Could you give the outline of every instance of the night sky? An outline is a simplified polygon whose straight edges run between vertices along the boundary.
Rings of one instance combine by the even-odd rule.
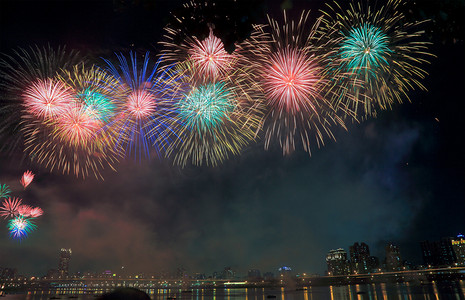
[[[348,124],[348,130],[335,129],[336,141],[329,141],[321,150],[314,146],[311,158],[302,149],[285,158],[279,149],[264,151],[261,141],[245,149],[241,156],[234,157],[218,167],[173,167],[170,161],[156,158],[139,163],[129,159],[118,164],[118,172],[105,172],[105,182],[89,178],[85,180],[48,172],[21,159],[22,153],[0,153],[0,182],[10,186],[14,195],[23,198],[26,203],[40,206],[46,213],[37,220],[38,229],[20,242],[9,237],[5,220],[0,222],[0,267],[15,267],[21,274],[44,275],[49,268],[57,268],[60,248],[73,248],[70,272],[116,270],[124,265],[129,271],[140,272],[174,271],[180,266],[191,272],[213,273],[229,265],[241,275],[251,268],[275,272],[280,266],[289,265],[296,271],[323,274],[326,268],[325,256],[329,250],[341,247],[347,250],[355,242],[367,242],[373,255],[384,259],[384,246],[389,240],[399,245],[403,258],[415,264],[422,263],[420,241],[435,240],[465,232],[465,125],[464,0],[446,1],[419,1],[412,7],[411,16],[417,18],[432,18],[426,37],[433,43],[429,51],[436,56],[425,68],[430,74],[423,82],[428,90],[409,93],[412,103],[405,103],[359,124]],[[156,53],[163,26],[169,21],[169,12],[181,5],[182,1],[146,1],[47,2],[41,1],[0,1],[1,52],[10,53],[12,49],[34,45],[62,45],[95,55],[109,57],[114,51],[149,50]],[[317,10],[323,7],[323,1],[289,1],[254,1],[243,13],[258,22],[265,22],[265,14],[280,15],[281,6],[296,12],[303,8]],[[25,169],[33,170],[37,177],[25,192],[18,182]]]

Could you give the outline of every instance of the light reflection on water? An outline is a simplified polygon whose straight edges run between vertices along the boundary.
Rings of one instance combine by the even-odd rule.
[[[179,289],[157,289],[145,290],[153,300],[159,300],[389,300],[393,299],[404,300],[444,300],[455,299],[460,300],[465,299],[465,281],[458,281],[456,282],[434,282],[427,284],[413,284],[409,283],[387,284],[383,283],[379,284],[372,284],[320,287],[314,286],[296,290],[283,288],[228,288],[206,289],[194,289],[190,292],[184,292]],[[8,295],[3,299],[7,300],[20,299],[32,300],[65,299],[71,299],[84,300],[97,299],[97,296],[108,291],[98,290],[93,293],[84,290],[68,289],[56,289],[58,290],[29,292],[28,294],[16,295]]]

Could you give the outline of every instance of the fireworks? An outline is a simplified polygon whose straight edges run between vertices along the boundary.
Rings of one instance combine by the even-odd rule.
[[[4,217],[4,219],[11,218],[8,222],[8,228],[12,237],[21,239],[27,236],[28,233],[33,230],[37,227],[32,221],[43,214],[43,210],[38,207],[33,207],[29,205],[23,204],[22,199],[14,197],[10,197],[3,200],[0,207],[0,216]],[[31,181],[34,176],[31,171],[26,171],[21,179],[21,183],[26,175]],[[8,189],[8,193],[10,192]]]
[[[81,61],[79,53],[73,50],[69,51],[64,47],[59,47],[55,49],[50,47],[40,48],[37,46],[26,49],[21,49],[15,50],[11,56],[3,55],[0,58],[0,88],[6,93],[2,95],[2,105],[0,108],[0,138],[4,141],[0,144],[0,148],[4,148],[12,152],[18,149],[23,150],[22,144],[23,138],[21,131],[24,123],[21,123],[25,113],[30,114],[34,114],[40,117],[45,117],[57,115],[61,112],[69,95],[68,90],[54,79],[57,74],[67,69]]]
[[[22,176],[20,182],[22,186],[23,186],[25,190],[27,186],[33,181],[34,177],[34,173],[28,170],[29,171],[25,171]]]
[[[199,76],[203,77],[209,80],[223,79],[236,65],[238,59],[236,55],[230,54],[224,49],[223,41],[214,35],[213,31],[210,27],[209,34],[205,39],[201,40],[196,37],[187,37],[179,43],[175,43],[174,41],[178,32],[170,28],[166,28],[165,41],[160,43],[165,47],[162,51],[162,58],[167,63],[188,63],[192,64]]]
[[[172,146],[168,148],[167,154],[174,157],[174,163],[184,166],[189,162],[195,165],[216,165],[226,159],[231,155],[237,155],[247,145],[254,140],[262,116],[261,105],[251,100],[251,95],[254,91],[249,85],[247,78],[240,68],[228,74],[228,81],[210,81],[199,73],[195,66],[191,64],[183,64],[178,66],[181,74],[181,80],[179,94],[181,95],[174,105],[177,113],[176,117],[178,125],[175,129],[173,135],[177,135]]]
[[[283,26],[269,17],[271,35],[266,32],[264,26],[255,26],[255,31],[247,41],[241,45],[241,51],[253,68],[255,77],[259,82],[264,93],[267,114],[263,122],[265,133],[265,146],[266,150],[276,139],[286,155],[296,150],[296,142],[301,141],[304,150],[310,153],[310,144],[313,136],[318,146],[323,145],[325,137],[333,138],[330,128],[331,125],[344,125],[331,106],[329,99],[334,86],[325,71],[324,66],[327,55],[323,50],[322,43],[317,34],[319,21],[311,28],[306,27],[308,12],[303,12],[297,25],[293,21],[289,21],[285,14]]]
[[[15,148],[21,146],[30,160],[46,169],[85,178],[90,175],[101,178],[104,169],[116,170],[115,166],[123,157],[150,158],[155,153],[174,158],[175,164],[215,165],[236,154],[263,133],[265,150],[278,143],[284,154],[289,154],[299,147],[310,153],[314,143],[319,147],[328,139],[333,139],[332,127],[344,126],[344,119],[364,119],[407,99],[407,93],[416,88],[425,89],[420,81],[426,74],[420,64],[427,62],[427,44],[421,40],[423,32],[416,29],[421,22],[408,23],[402,12],[402,0],[388,0],[383,7],[370,7],[367,2],[353,3],[346,10],[334,2],[323,16],[309,23],[309,12],[304,11],[296,23],[285,15],[281,23],[268,16],[268,25],[254,25],[250,37],[242,42],[241,21],[237,19],[234,1],[229,3],[231,10],[216,12],[217,8],[208,2],[192,2],[183,6],[188,17],[174,15],[165,32],[159,60],[151,62],[148,52],[139,57],[134,53],[116,55],[117,63],[105,59],[106,69],[88,65],[74,52],[59,48],[19,50],[0,59],[0,88],[5,90],[4,104],[0,109],[0,138],[10,137],[0,145]],[[8,188],[0,185],[0,197],[8,197]],[[224,36],[224,24],[232,25]],[[24,177],[21,182],[25,189],[29,183]],[[223,13],[226,21],[218,22]]]
[[[216,128],[222,125],[223,120],[228,118],[229,114],[234,110],[234,96],[232,92],[226,88],[224,83],[220,82],[215,84],[211,83],[193,88],[188,94],[184,95],[185,99],[179,103],[179,113],[182,119],[186,120],[186,124],[188,128],[198,130],[200,134],[212,128]]]
[[[390,109],[393,104],[409,100],[408,92],[416,88],[426,90],[419,80],[426,76],[426,72],[421,68],[421,64],[427,62],[426,57],[431,55],[427,53],[428,43],[421,40],[424,31],[418,30],[420,22],[409,23],[402,12],[404,3],[400,0],[388,0],[384,6],[371,7],[368,3],[362,2],[356,4],[352,3],[348,9],[343,9],[335,2],[333,6],[328,5],[329,10],[325,14],[325,37],[339,42],[333,45],[334,54],[331,61],[327,67],[333,75],[339,74],[344,76],[337,84],[347,87],[345,96],[336,98],[334,104],[339,109],[345,110],[351,117],[362,119],[372,115],[376,117],[376,110]]]
[[[3,216],[5,219],[10,217],[14,217],[18,212],[19,207],[22,205],[22,199],[13,197],[14,198],[10,197],[8,198],[3,200],[2,205],[0,208],[0,216]]]
[[[10,188],[6,185],[4,184],[0,184],[0,199],[3,198],[9,197],[8,196],[11,192]]]
[[[8,226],[10,233],[11,236],[15,238],[21,239],[27,237],[27,236],[31,231],[35,230],[37,226],[35,225],[31,219],[23,217],[24,216],[19,216],[14,218],[9,221]]]
[[[73,99],[70,90],[62,83],[58,81],[50,79],[39,80],[27,88],[23,96],[24,105],[28,113],[42,119],[49,119],[58,117],[65,113],[68,109],[69,104]]]
[[[150,157],[150,147],[154,146],[156,152],[158,152],[169,144],[168,133],[172,131],[171,127],[173,112],[172,103],[174,95],[173,92],[176,86],[177,75],[168,69],[161,71],[158,67],[160,60],[153,64],[150,62],[149,53],[146,53],[141,67],[139,66],[136,54],[130,54],[130,64],[123,55],[116,55],[119,61],[119,65],[114,65],[110,61],[106,60],[109,72],[119,81],[120,87],[123,91],[116,99],[118,108],[120,113],[115,121],[109,124],[118,128],[117,141],[117,145],[124,149],[127,156],[132,154],[135,158]]]

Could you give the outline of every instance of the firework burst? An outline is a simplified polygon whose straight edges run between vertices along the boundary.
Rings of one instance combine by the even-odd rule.
[[[22,122],[24,113],[33,114],[43,117],[58,115],[63,109],[62,105],[66,104],[65,99],[69,97],[68,91],[58,82],[53,79],[57,74],[69,68],[78,63],[81,59],[78,52],[72,50],[68,51],[65,47],[59,47],[55,49],[51,47],[41,48],[37,46],[26,49],[20,49],[13,51],[12,55],[2,55],[0,58],[0,88],[4,93],[2,96],[2,105],[0,108],[0,138],[3,142],[1,143],[0,147],[12,152],[18,149],[23,149]]]
[[[170,28],[166,28],[165,41],[161,42],[163,47],[162,52],[162,59],[168,64],[184,63],[189,61],[194,67],[199,76],[204,77],[209,80],[223,79],[236,65],[238,59],[236,55],[230,54],[225,50],[222,40],[214,35],[213,31],[210,27],[209,35],[205,39],[201,40],[196,37],[187,37],[179,43],[175,42],[178,32]]]
[[[139,66],[136,54],[130,53],[130,64],[124,55],[117,55],[120,64],[115,65],[106,59],[109,71],[119,82],[122,92],[116,99],[119,113],[115,121],[110,122],[109,126],[118,128],[117,145],[125,151],[126,156],[134,155],[135,158],[150,157],[150,149],[153,145],[157,154],[170,143],[168,136],[172,130],[173,114],[172,102],[173,92],[176,87],[177,76],[168,69],[162,70],[158,68],[160,60],[152,64],[149,58],[149,53],[144,54],[143,64]]]
[[[189,162],[195,165],[216,165],[232,155],[236,155],[255,138],[262,116],[261,106],[252,100],[251,95],[255,91],[248,85],[247,76],[242,76],[240,69],[228,74],[229,81],[210,81],[204,77],[198,77],[199,73],[194,64],[184,64],[177,66],[183,70],[179,93],[180,96],[174,104],[177,112],[178,126],[175,131],[177,135],[176,142],[168,149],[167,154],[174,157],[174,163],[183,166]]]
[[[332,5],[328,5],[328,9],[325,13],[325,37],[339,42],[333,44],[333,57],[327,68],[334,74],[343,75],[338,84],[347,87],[345,96],[335,98],[334,104],[337,108],[345,111],[353,118],[363,119],[369,116],[375,116],[378,110],[390,109],[396,103],[401,103],[405,100],[409,101],[408,92],[416,88],[426,90],[420,80],[427,75],[420,65],[427,62],[427,57],[432,56],[426,52],[428,43],[422,40],[423,32],[420,28],[421,22],[407,22],[403,12],[405,1],[397,0],[388,0],[384,6],[370,6],[367,1],[356,3],[352,2],[348,8],[344,9],[336,2]]]
[[[65,174],[73,174],[78,177],[86,177],[91,174],[98,178],[102,178],[102,170],[108,168],[115,170],[113,166],[121,157],[121,153],[115,145],[116,137],[114,128],[103,130],[116,115],[116,106],[113,99],[118,93],[119,86],[117,80],[105,72],[94,66],[87,68],[83,63],[75,66],[69,71],[64,70],[56,80],[68,89],[73,96],[67,104],[66,108],[59,116],[43,121],[32,115],[23,115],[23,133],[25,137],[25,151],[33,161],[37,162],[51,171],[57,170]]]
[[[15,216],[18,212],[19,207],[22,205],[22,199],[13,197],[14,198],[10,197],[8,198],[3,200],[2,205],[0,208],[0,216],[3,216],[5,219],[9,217],[15,217]]]
[[[23,186],[25,190],[26,188],[33,180],[35,175],[32,172],[32,171],[27,170],[29,171],[25,171],[22,176],[20,182],[22,186]]]
[[[344,126],[342,121],[335,113],[329,100],[334,91],[334,85],[326,73],[324,66],[328,55],[324,50],[324,45],[318,34],[320,19],[310,28],[306,26],[309,13],[303,12],[298,23],[288,20],[284,13],[284,24],[280,25],[277,21],[269,18],[269,26],[256,26],[250,38],[240,45],[239,51],[246,61],[253,66],[255,80],[259,83],[263,92],[267,113],[263,121],[263,127],[265,131],[265,149],[269,148],[270,144],[277,140],[285,155],[294,151],[297,143],[301,142],[304,150],[310,153],[311,139],[315,140],[319,146],[324,144],[324,138],[334,138],[329,128],[334,125],[340,125]],[[266,28],[271,29],[271,34],[267,33]]]
[[[23,238],[27,237],[28,234],[32,231],[36,229],[37,227],[30,218],[26,218],[22,216],[19,216],[12,219],[8,222],[8,226],[10,233],[10,235],[14,238],[22,239]]]

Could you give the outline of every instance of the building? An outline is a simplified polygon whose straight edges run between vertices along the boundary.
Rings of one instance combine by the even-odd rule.
[[[248,280],[255,281],[260,280],[261,278],[261,274],[259,270],[257,269],[252,269],[248,270],[248,276],[247,274]]]
[[[461,234],[460,233],[457,237],[451,240],[452,245],[455,255],[457,264],[461,265],[465,265],[465,236]]]
[[[439,241],[432,242],[426,241],[421,242],[422,253],[424,262],[425,265],[430,266],[447,266],[455,264],[456,260],[456,257],[454,249],[452,246],[452,238],[448,237],[447,238],[443,238]]]
[[[344,249],[340,248],[336,250],[329,250],[331,251],[327,254],[326,259],[328,270],[328,275],[332,276],[345,275],[350,274],[350,267],[349,263],[347,259],[347,253]]]
[[[386,264],[386,270],[389,271],[397,271],[402,269],[403,265],[401,258],[400,251],[399,247],[393,244],[394,243],[390,243],[385,246]]]
[[[369,264],[370,258],[370,253],[368,245],[362,242],[360,245],[357,241],[354,245],[349,247],[351,265],[352,269],[352,273],[359,274],[365,274],[370,272],[371,268]]]
[[[64,277],[68,276],[69,272],[69,264],[71,257],[72,253],[71,249],[68,249],[62,248],[60,252],[59,264],[58,268],[58,272],[60,277]]]

